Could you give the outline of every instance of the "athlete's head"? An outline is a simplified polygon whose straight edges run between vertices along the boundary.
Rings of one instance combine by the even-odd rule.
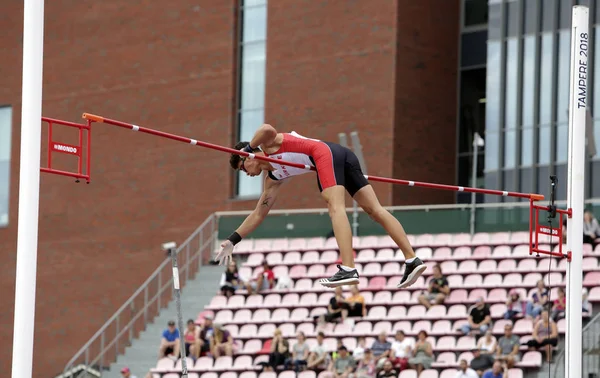
[[[260,161],[253,159],[247,159],[247,157],[238,155],[233,153],[230,157],[230,164],[233,170],[239,170],[245,173],[250,176],[255,176],[260,175],[262,169],[262,165]],[[234,147],[235,150],[241,150],[247,146],[250,142],[238,142]],[[260,153],[261,151],[258,147],[252,150],[255,153]]]

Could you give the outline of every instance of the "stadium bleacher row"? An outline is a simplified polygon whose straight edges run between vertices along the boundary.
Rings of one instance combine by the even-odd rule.
[[[369,346],[382,331],[391,338],[396,330],[403,330],[409,338],[424,329],[436,355],[432,368],[424,371],[418,378],[454,378],[459,359],[470,361],[477,339],[471,335],[463,335],[459,328],[467,321],[468,311],[478,297],[483,297],[489,306],[493,321],[492,331],[497,338],[503,336],[504,324],[513,322],[503,319],[508,291],[515,288],[524,300],[528,298],[540,279],[551,289],[551,300],[557,297],[557,288],[565,285],[566,260],[529,254],[529,236],[527,232],[505,233],[451,234],[408,236],[417,254],[429,267],[412,287],[400,290],[395,288],[401,277],[404,257],[389,237],[354,237],[357,266],[361,274],[359,288],[367,306],[367,317],[355,319],[355,324],[342,323],[318,325],[313,318],[324,313],[334,292],[317,283],[316,279],[328,276],[334,272],[339,258],[335,239],[313,238],[244,240],[236,246],[235,254],[239,262],[239,276],[249,279],[261,271],[264,259],[272,267],[276,277],[289,277],[292,285],[284,289],[274,289],[251,295],[244,290],[238,290],[229,298],[218,293],[196,320],[200,325],[207,313],[231,332],[236,342],[235,357],[202,357],[195,362],[190,359],[190,377],[213,378],[296,378],[294,371],[261,372],[258,363],[267,361],[273,331],[278,327],[293,346],[297,331],[305,332],[309,345],[315,344],[318,331],[326,332],[325,346],[333,352],[339,339],[352,352],[358,336],[365,336]],[[443,304],[427,308],[418,302],[418,297],[426,287],[434,264],[439,264],[449,283],[450,293]],[[600,268],[598,263],[600,248],[584,244],[584,287],[589,288],[589,303],[600,302]],[[510,372],[509,377],[520,378],[525,371],[542,367],[542,353],[521,346],[522,360]],[[152,371],[155,378],[177,378],[181,369],[181,362],[163,358]],[[513,332],[525,343],[530,339],[534,324],[531,319],[519,318],[514,323]],[[321,372],[306,371],[298,374],[298,378],[322,378]],[[398,378],[416,378],[416,370],[403,370]],[[565,320],[561,319],[557,324],[561,337],[565,331]],[[543,248],[557,250],[558,246],[547,245]]]

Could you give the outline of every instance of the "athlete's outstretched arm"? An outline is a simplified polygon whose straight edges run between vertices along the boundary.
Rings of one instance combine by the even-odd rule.
[[[256,229],[260,225],[267,215],[272,207],[283,184],[283,181],[279,181],[273,180],[266,176],[264,182],[264,189],[255,209],[246,218],[238,228],[221,245],[222,249],[220,253],[215,257],[215,261],[219,261],[219,265],[227,264],[232,258],[232,254],[234,246]]]
[[[276,137],[278,133],[276,129],[272,126],[268,124],[263,124],[255,133],[253,137],[249,143],[252,148],[256,148],[260,146],[268,147],[274,142]]]

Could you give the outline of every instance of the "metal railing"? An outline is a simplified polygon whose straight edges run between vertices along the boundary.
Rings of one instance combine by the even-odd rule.
[[[101,371],[115,361],[118,355],[123,353],[126,347],[131,345],[131,341],[138,336],[140,332],[144,330],[147,323],[153,320],[163,308],[167,306],[173,296],[172,278],[172,269],[170,259],[166,258],[154,272],[96,333],[83,346],[66,365],[63,371],[62,377],[73,377],[74,368],[82,364]],[[182,288],[197,274],[203,264],[207,264],[214,250],[217,233],[217,225],[218,217],[213,214],[206,219],[177,249],[179,265],[180,284]]]
[[[600,313],[598,313],[582,328],[582,377],[600,377]],[[557,357],[556,357],[552,376],[555,378],[560,378],[564,377],[565,369],[565,349],[564,346]]]

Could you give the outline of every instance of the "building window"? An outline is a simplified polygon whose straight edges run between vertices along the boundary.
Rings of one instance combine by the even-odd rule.
[[[242,0],[240,11],[240,28],[238,94],[239,98],[238,121],[238,140],[249,141],[255,132],[264,122],[264,112],[266,72],[267,0]],[[238,172],[236,196],[240,198],[256,197],[260,196],[262,189],[262,179],[249,177],[243,172]]]
[[[463,0],[464,18],[464,27],[484,25],[487,25],[488,21],[488,4],[487,0]]]
[[[12,119],[12,108],[7,106],[5,107],[0,107],[0,227],[5,227],[8,225],[9,213],[10,175],[11,143]]]

